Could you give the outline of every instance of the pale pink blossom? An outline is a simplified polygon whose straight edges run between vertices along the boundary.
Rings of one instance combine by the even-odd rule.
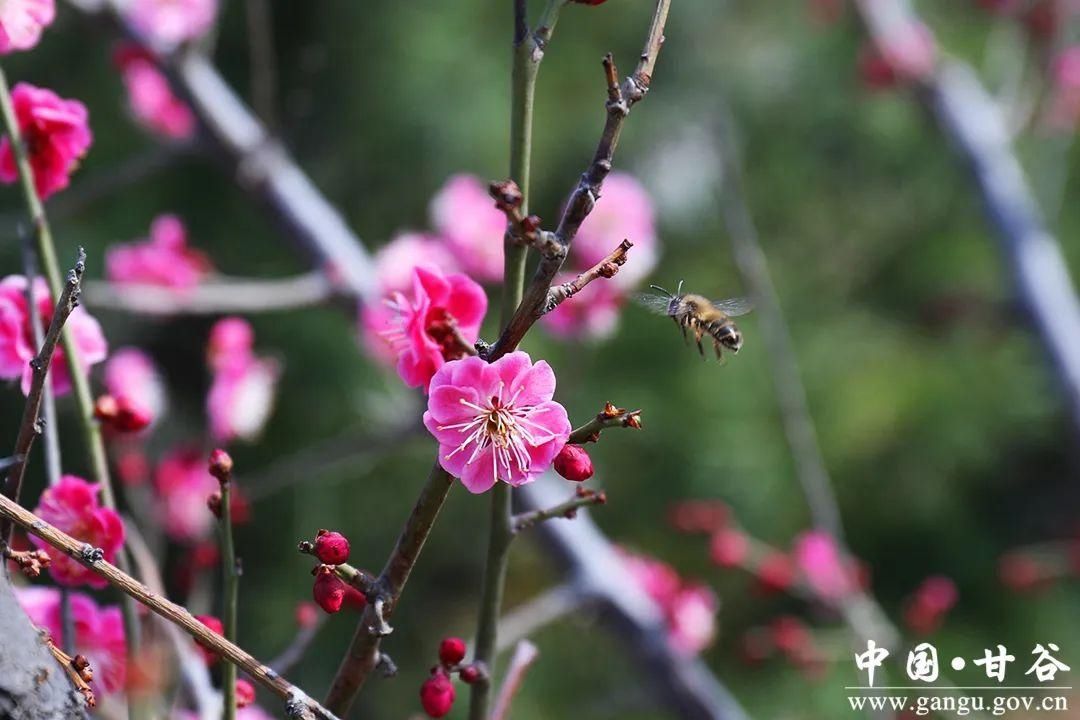
[[[664,620],[670,645],[678,652],[690,655],[699,653],[714,641],[716,633],[716,614],[718,610],[718,601],[714,593],[707,586],[683,580],[671,566],[657,559],[618,548],[629,578],[658,606]]]
[[[568,438],[571,427],[564,407],[552,400],[557,379],[546,361],[532,362],[528,354],[517,350],[489,364],[478,357],[472,356],[445,363],[430,381],[428,409],[423,416],[424,424],[439,443],[439,462],[446,471],[459,478],[470,492],[481,493],[493,487],[498,479],[517,487],[531,481],[548,469]]]
[[[86,107],[79,101],[62,99],[50,90],[36,87],[27,83],[17,83],[12,92],[12,101],[24,144],[27,149],[36,191],[44,199],[69,186],[69,178],[91,145],[92,140]],[[15,158],[9,138],[5,136],[0,142],[0,182],[13,183],[19,179]]]
[[[621,309],[625,303],[626,295],[609,280],[601,278],[587,285],[583,290],[562,302],[555,309],[541,316],[541,323],[550,334],[561,339],[587,339],[600,340],[610,338],[617,329]],[[558,276],[555,284],[564,283],[574,279],[575,275],[571,273]]]
[[[484,183],[477,177],[465,174],[459,174],[450,177],[432,199],[430,207],[431,220],[436,231],[443,237],[464,270],[473,277],[484,282],[495,282],[501,280],[503,275],[503,239],[506,227],[506,218],[496,207]]]
[[[440,238],[420,233],[407,232],[396,235],[374,255],[375,276],[378,284],[380,297],[385,297],[395,292],[407,292],[412,286],[414,268],[423,266],[446,272],[457,272],[458,265],[454,257]],[[360,334],[365,348],[372,357],[387,365],[395,365],[398,354],[384,336],[397,313],[384,303],[365,303],[360,310]]]
[[[483,288],[466,275],[457,273],[444,275],[440,270],[421,266],[414,269],[412,293],[395,292],[385,302],[394,313],[381,331],[398,355],[397,372],[408,387],[426,387],[434,374],[448,361],[463,357],[479,337],[479,329],[487,309],[487,299]]]
[[[218,4],[217,0],[128,0],[126,11],[128,18],[136,30],[150,42],[171,46],[199,38],[209,30],[215,21]]]
[[[855,588],[854,577],[851,569],[841,553],[832,537],[826,533],[818,531],[808,531],[799,536],[793,544],[792,556],[812,590],[822,599],[832,602],[839,601],[851,593]]]
[[[166,533],[175,540],[187,542],[203,539],[212,532],[215,521],[207,506],[207,498],[219,489],[219,482],[209,473],[205,454],[198,449],[182,447],[172,450],[163,457],[155,471],[154,482],[159,501],[158,511],[159,519]]]
[[[0,4],[0,54],[8,54],[14,51],[29,50],[37,45],[44,28],[53,22],[55,15],[54,0],[6,0]]]
[[[217,442],[227,442],[234,439],[251,440],[258,436],[272,412],[277,384],[280,377],[280,367],[276,361],[256,356],[253,351],[254,335],[250,325],[241,318],[226,318],[217,322],[212,330],[208,347],[208,360],[213,373],[213,380],[206,403],[212,437]]]
[[[888,89],[898,84],[925,80],[934,72],[937,62],[936,42],[930,29],[919,21],[890,27],[885,33],[865,43],[860,50],[858,65],[860,75],[865,85],[871,90]]]
[[[151,225],[148,238],[130,243],[114,245],[106,251],[106,277],[112,282],[156,285],[181,290],[196,286],[213,268],[205,254],[188,246],[186,228],[176,215],[166,214],[156,217]]]
[[[718,601],[711,589],[703,585],[687,585],[682,587],[666,608],[669,641],[676,651],[689,655],[696,655],[712,644],[716,636],[716,616],[718,609]]]
[[[118,399],[123,398],[130,405],[149,416],[154,423],[164,413],[166,404],[165,388],[160,375],[151,357],[137,348],[126,347],[115,350],[105,364],[104,379],[108,393]]]
[[[192,138],[196,128],[196,119],[190,107],[173,93],[167,78],[159,69],[145,50],[137,46],[125,46],[116,53],[116,59],[127,94],[130,111],[135,120],[148,129],[165,137],[178,140]]]
[[[626,173],[612,172],[603,183],[600,199],[582,224],[571,246],[571,259],[576,269],[585,270],[597,264],[618,247],[624,239],[630,240],[634,246],[627,256],[627,261],[612,279],[597,282],[611,283],[622,289],[633,288],[652,271],[657,263],[659,250],[656,232],[654,205],[648,193],[638,180]]]
[[[70,610],[75,629],[74,650],[87,658],[93,671],[92,688],[103,694],[115,693],[125,688],[127,673],[125,636],[121,609],[117,606],[98,606],[90,597],[78,592],[69,593]],[[34,625],[47,631],[59,646],[65,643],[61,613],[60,591],[55,588],[36,587],[15,587],[17,600]]]
[[[20,379],[24,394],[28,392],[32,381],[32,370],[29,364],[36,353],[27,300],[27,279],[20,275],[12,275],[0,280],[0,379]],[[73,336],[83,367],[89,367],[102,361],[107,355],[107,344],[99,324],[83,307],[76,307],[69,317],[66,324]],[[71,380],[63,349],[58,345],[54,352],[48,377],[56,394],[66,394],[71,389]],[[44,334],[52,317],[55,306],[51,299],[45,279],[38,277],[33,284],[33,293]]]
[[[37,507],[34,511],[40,518],[75,538],[102,550],[106,561],[113,562],[124,541],[124,528],[122,520],[115,510],[102,506],[99,501],[99,486],[72,475],[64,475],[56,485],[48,488],[42,493]],[[105,579],[39,538],[31,534],[30,541],[48,554],[51,560],[50,572],[57,583],[67,586],[88,585],[94,588],[102,588],[107,586]]]

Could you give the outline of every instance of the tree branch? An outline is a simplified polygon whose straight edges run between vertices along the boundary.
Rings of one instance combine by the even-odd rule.
[[[50,324],[38,353],[30,362],[32,370],[32,381],[26,401],[13,455],[17,460],[7,475],[3,494],[18,503],[22,484],[32,445],[36,436],[42,432],[39,415],[45,388],[45,383],[54,352],[68,318],[79,302],[80,285],[85,267],[85,253],[80,247],[75,265],[69,272],[63,289],[57,301]],[[0,528],[0,543],[7,545],[10,541],[12,526],[10,521],[5,521]],[[33,285],[35,278],[27,277],[32,306],[36,306],[33,300]]]
[[[603,429],[620,427],[638,429],[642,428],[641,417],[641,410],[635,410],[629,411],[615,406],[611,403],[607,402],[604,409],[587,423],[573,430],[568,439],[568,443],[579,445],[597,441]]]
[[[577,511],[583,507],[606,504],[607,500],[606,493],[594,491],[590,489],[579,487],[574,495],[569,499],[549,508],[522,513],[514,516],[512,523],[512,532],[516,534],[548,520],[559,518],[572,519],[577,516]]]
[[[550,289],[544,311],[546,313],[551,311],[564,301],[569,299],[585,288],[590,283],[599,278],[609,279],[615,276],[619,269],[627,261],[627,252],[634,246],[628,239],[624,239],[616,249],[591,268],[580,274],[573,280]]]
[[[539,650],[533,643],[527,640],[522,640],[517,645],[507,670],[507,674],[502,686],[491,715],[491,720],[508,720],[510,707],[524,680],[525,675],[539,657]]]
[[[516,349],[528,330],[544,312],[547,307],[551,283],[560,269],[581,224],[591,211],[600,195],[602,184],[611,170],[613,158],[624,123],[632,107],[644,98],[649,88],[657,57],[663,42],[663,33],[670,7],[670,0],[657,0],[655,10],[645,44],[634,72],[619,85],[611,81],[618,76],[611,54],[603,58],[607,83],[606,122],[592,160],[569,199],[554,235],[555,239],[541,254],[541,258],[530,284],[499,339],[489,352],[489,358],[494,360]]]
[[[336,716],[279,675],[242,649],[211,630],[196,619],[185,608],[166,599],[104,559],[101,550],[76,539],[54,527],[5,496],[0,496],[0,516],[14,523],[29,533],[38,537],[102,577],[111,585],[167,620],[183,629],[201,644],[243,670],[259,683],[285,702],[290,717],[336,720]]]
[[[389,632],[386,619],[393,611],[452,485],[454,479],[436,462],[387,562],[367,596],[367,602],[349,648],[332,682],[325,704],[331,711],[344,715],[348,710],[355,696],[379,661],[379,647],[382,636]]]
[[[98,308],[152,316],[239,314],[286,311],[323,305],[340,296],[339,290],[328,280],[324,272],[314,271],[289,278],[273,279],[217,278],[186,289],[177,289],[155,285],[105,282],[87,282],[85,292],[88,302]]]

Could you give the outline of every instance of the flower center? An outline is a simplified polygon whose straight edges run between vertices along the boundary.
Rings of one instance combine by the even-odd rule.
[[[493,479],[509,479],[515,470],[521,475],[527,475],[532,464],[528,449],[547,441],[548,431],[533,420],[532,416],[545,412],[548,408],[534,405],[516,405],[520,389],[509,399],[503,399],[504,384],[500,382],[497,394],[490,397],[486,404],[476,404],[462,398],[459,403],[476,413],[471,419],[451,425],[439,426],[439,430],[458,430],[465,436],[462,442],[445,457],[448,459],[472,446],[467,465],[471,464],[487,452],[493,453],[492,466]]]
[[[462,358],[469,354],[467,345],[458,328],[456,319],[443,308],[433,308],[426,317],[425,333],[436,342],[444,359],[448,361]]]

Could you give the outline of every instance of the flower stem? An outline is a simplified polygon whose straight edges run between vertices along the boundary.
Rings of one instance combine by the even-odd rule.
[[[25,200],[36,240],[36,248],[52,297],[59,298],[63,286],[54,242],[41,199],[37,192],[29,159],[23,142],[6,75],[0,67],[0,118],[9,137]],[[93,401],[86,373],[80,361],[78,349],[70,326],[64,326],[61,335],[61,343],[67,363],[78,410],[78,415],[89,457],[93,478],[100,488],[103,504],[110,509],[116,508],[105,449],[99,426],[93,416]],[[134,601],[125,597],[122,607],[126,640],[129,660],[134,661],[139,641],[139,625]],[[121,549],[117,557],[118,567],[127,574],[130,566],[125,550]],[[138,716],[138,703],[130,703],[130,716]]]
[[[526,0],[514,0],[514,51],[513,55],[510,153],[510,177],[520,188],[522,196],[521,211],[527,216],[528,208],[533,113],[536,83],[540,63],[564,0],[548,0],[535,32],[529,31]],[[486,558],[473,659],[487,668],[486,679],[473,685],[470,701],[469,720],[488,720],[497,640],[497,629],[513,534],[512,488],[504,482],[497,482],[492,492],[488,553]],[[514,241],[508,233],[504,241],[504,277],[501,306],[501,328],[505,328],[521,302],[524,288],[527,248]]]
[[[236,643],[237,633],[238,576],[233,536],[231,505],[231,481],[221,482],[221,518],[224,606],[223,628],[225,639],[232,643]],[[223,667],[224,713],[224,720],[236,720],[236,665],[227,662]]]

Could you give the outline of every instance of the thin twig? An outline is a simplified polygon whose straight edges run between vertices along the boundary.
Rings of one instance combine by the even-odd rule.
[[[453,483],[453,478],[436,462],[387,562],[367,597],[367,602],[348,650],[333,680],[325,702],[326,707],[339,714],[345,714],[360,689],[379,662],[379,648],[382,637],[387,631],[386,619],[393,611]]]
[[[192,288],[178,289],[156,285],[101,282],[87,282],[85,292],[88,302],[98,308],[152,316],[239,314],[287,311],[324,305],[339,296],[338,289],[327,278],[324,272],[311,272],[293,277],[276,279],[220,278],[206,281]]]
[[[325,623],[325,616],[319,615],[313,625],[300,627],[291,642],[278,656],[271,660],[268,664],[272,669],[280,674],[288,672],[301,661],[318,633]]]
[[[187,609],[166,599],[104,559],[101,550],[68,535],[4,496],[0,496],[0,516],[10,520],[27,532],[38,537],[102,577],[111,585],[185,631],[210,650],[243,670],[255,680],[285,702],[291,717],[303,717],[302,712],[323,720],[334,720],[335,715],[254,657],[198,621]]]
[[[550,312],[564,301],[569,299],[585,288],[589,283],[600,278],[610,279],[616,275],[619,269],[627,261],[627,253],[634,245],[628,239],[624,239],[616,249],[591,268],[580,274],[571,281],[551,288],[545,308],[545,312]]]
[[[607,81],[606,122],[592,160],[569,199],[554,235],[556,240],[542,254],[532,280],[516,310],[489,354],[489,359],[496,359],[516,349],[528,330],[544,312],[547,306],[552,281],[561,268],[581,224],[592,210],[600,196],[603,183],[612,168],[613,158],[623,126],[633,106],[644,98],[649,88],[660,49],[671,0],[657,0],[647,39],[634,72],[617,87]],[[613,59],[609,54],[604,60],[605,79],[618,76]]]
[[[592,505],[599,505],[606,504],[607,500],[606,493],[585,488],[579,487],[575,495],[569,499],[551,507],[522,513],[513,517],[512,526],[512,532],[516,534],[548,520],[559,518],[572,519],[576,517],[579,509]]]
[[[256,113],[271,130],[277,128],[276,93],[277,75],[271,9],[269,0],[245,0],[245,7],[248,32],[247,36],[249,47],[249,72],[251,79],[251,103]]]
[[[6,496],[18,502],[31,447],[36,436],[42,432],[39,415],[48,372],[51,366],[52,358],[66,321],[79,302],[80,285],[85,267],[85,252],[80,248],[75,265],[69,272],[63,288],[58,298],[50,324],[38,353],[30,362],[32,378],[16,442],[14,456],[21,459],[8,473],[4,490]],[[10,542],[12,526],[10,521],[5,521],[0,530],[0,542],[6,545]],[[33,288],[35,278],[29,276],[30,307],[36,307]]]
[[[507,670],[507,672],[491,715],[491,720],[508,720],[511,705],[524,680],[526,673],[539,657],[539,650],[533,643],[527,640],[521,640],[517,645]]]
[[[564,583],[549,589],[525,602],[502,616],[499,621],[500,632],[497,645],[497,649],[500,653],[511,648],[519,641],[530,637],[545,626],[564,618],[581,609],[584,602],[573,585]]]
[[[618,407],[607,401],[604,409],[587,423],[573,430],[568,439],[568,444],[583,444],[597,441],[602,430],[608,428],[627,428],[638,429],[642,428],[641,415],[641,410],[628,410]]]
[[[239,575],[233,533],[231,496],[232,486],[231,467],[218,476],[220,483],[220,519],[224,607],[223,629],[226,640],[235,644],[237,638],[238,593]],[[224,694],[224,720],[236,720],[236,666],[228,663],[223,670],[222,679]]]

